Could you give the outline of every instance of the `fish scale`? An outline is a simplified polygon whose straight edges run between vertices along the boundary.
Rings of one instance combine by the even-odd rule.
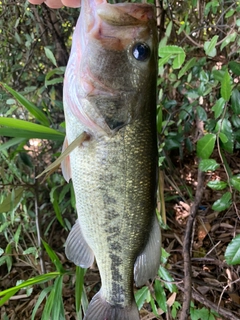
[[[78,219],[66,241],[66,254],[68,258],[85,269],[92,264],[95,256],[101,278],[101,290],[93,297],[85,316],[84,320],[138,320],[139,316],[133,293],[133,283],[140,287],[156,274],[160,259],[160,231],[155,212],[156,202],[157,174],[156,95],[157,61],[157,34],[154,7],[146,4],[125,4],[111,5],[102,0],[83,0],[83,5],[73,38],[73,44],[64,82],[64,108],[66,123],[66,146],[84,134],[85,140],[70,153],[69,159],[65,159],[62,164],[63,172],[66,180],[72,179],[75,194]],[[139,42],[147,51],[139,62],[133,54],[138,48]]]

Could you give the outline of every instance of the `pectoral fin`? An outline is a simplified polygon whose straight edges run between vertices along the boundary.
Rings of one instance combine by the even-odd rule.
[[[83,268],[87,268],[91,266],[93,264],[94,260],[94,256],[93,252],[89,246],[88,245],[82,233],[82,231],[78,219],[70,231],[70,233],[66,241],[65,251],[66,255],[69,260],[74,262],[77,265]]]
[[[143,286],[149,279],[153,279],[156,275],[159,267],[160,262],[161,248],[161,236],[159,224],[156,215],[154,221],[148,242],[146,246],[142,252],[137,258],[134,267],[134,279],[137,287]]]

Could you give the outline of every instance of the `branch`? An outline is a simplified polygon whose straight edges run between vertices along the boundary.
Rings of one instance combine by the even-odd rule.
[[[198,167],[197,189],[196,190],[195,198],[190,210],[190,214],[188,220],[185,233],[183,247],[184,270],[184,297],[183,306],[180,318],[180,320],[184,320],[188,319],[189,312],[192,295],[192,280],[191,259],[192,237],[193,227],[194,223],[202,197],[203,192],[204,174]]]
[[[218,306],[203,296],[194,291],[192,293],[192,297],[197,301],[216,312],[221,316],[219,317],[224,317],[225,319],[232,320],[239,320],[239,316],[236,316],[232,313],[226,309]],[[177,287],[183,292],[185,293],[185,287],[183,287],[180,283],[176,283]],[[184,318],[185,320],[188,318]]]

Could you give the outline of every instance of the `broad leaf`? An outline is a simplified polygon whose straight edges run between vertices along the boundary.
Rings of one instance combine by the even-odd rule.
[[[217,56],[216,55],[217,52],[215,47],[218,39],[218,36],[214,36],[211,40],[212,41],[206,41],[204,44],[204,48],[206,55],[210,56],[211,57]]]
[[[221,99],[218,99],[212,108],[212,111],[214,111],[214,118],[216,119],[221,116],[223,109],[224,109],[225,101],[223,98],[219,98]]]
[[[155,280],[154,287],[154,289],[156,300],[160,308],[165,312],[167,312],[167,307],[166,294],[160,281],[159,280]]]
[[[216,169],[220,166],[216,161],[215,159],[204,159],[200,161],[199,165],[199,169],[204,172],[211,171],[217,170]]]
[[[234,140],[234,136],[231,123],[230,121],[224,118],[223,120],[219,120],[217,123],[215,130],[218,132],[220,131],[222,133],[227,137],[227,141],[222,143],[223,148],[228,152],[231,153],[233,152]],[[221,141],[223,137],[222,135],[221,139]]]
[[[240,76],[240,63],[234,61],[230,61],[229,63],[229,67],[230,69],[235,75]]]
[[[19,187],[15,189],[14,190],[14,196],[11,194],[8,195],[0,205],[0,213],[8,212],[15,209],[17,207],[21,200],[23,195],[24,189],[23,187]]]
[[[240,92],[236,89],[235,88],[232,92],[231,99],[231,107],[233,111],[236,115],[240,115]]]
[[[149,294],[149,290],[147,286],[144,286],[144,287],[137,291],[135,295],[136,304],[137,304],[139,310],[141,309],[145,301],[146,301]]]
[[[235,265],[240,264],[240,234],[239,234],[233,239],[232,240],[227,247],[225,254],[225,258],[227,263],[230,265]]]
[[[225,47],[230,43],[235,41],[237,34],[236,32],[232,32],[234,33],[230,33],[229,36],[228,34],[222,43],[220,49],[222,51],[224,47]]]
[[[207,184],[207,186],[214,190],[222,190],[226,188],[228,184],[224,181],[216,180],[211,180],[213,181],[209,181]]]
[[[53,64],[53,65],[57,67],[57,63],[53,53],[49,48],[45,47],[44,46],[44,50],[47,57]]]
[[[226,70],[223,78],[221,82],[221,96],[226,100],[224,101],[228,101],[230,99],[231,93],[231,78],[229,74],[228,70]]]
[[[178,79],[179,79],[190,69],[194,66],[196,65],[196,58],[194,57],[192,58],[188,61],[186,63],[181,69],[178,74]]]
[[[198,140],[197,145],[197,154],[199,158],[204,159],[208,159],[212,153],[214,148],[216,139],[216,135],[211,133],[209,133],[207,134]]]
[[[231,198],[231,194],[230,192],[226,192],[221,198],[214,202],[213,206],[212,207],[213,210],[220,212],[227,209],[231,206],[232,203]]]
[[[240,191],[240,175],[235,175],[234,177],[233,175],[230,181],[232,185],[236,190]]]

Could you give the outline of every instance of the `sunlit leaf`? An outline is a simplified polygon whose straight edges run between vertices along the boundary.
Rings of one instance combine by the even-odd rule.
[[[226,250],[225,255],[226,262],[230,265],[235,265],[240,264],[240,234],[238,234],[228,245]]]
[[[209,181],[207,184],[207,186],[214,190],[222,190],[226,188],[228,184],[224,181],[218,180],[211,180],[213,181]]]
[[[22,95],[16,91],[14,90],[6,84],[0,82],[0,86],[1,85],[10,93],[14,96],[16,100],[32,114],[40,123],[47,127],[49,127],[50,124],[48,119],[46,115],[37,107]]]
[[[215,57],[217,52],[215,47],[219,36],[215,36],[210,40],[212,41],[206,41],[204,44],[204,48],[206,55],[210,56],[211,57]]]
[[[212,109],[214,112],[214,118],[216,119],[221,116],[222,112],[224,108],[225,102],[225,100],[221,97],[222,98],[218,99],[212,108]]]
[[[231,206],[232,203],[231,198],[232,197],[230,192],[226,192],[221,198],[214,202],[213,206],[212,204],[212,209],[216,211],[220,212],[227,209]]]
[[[226,70],[223,78],[221,82],[221,96],[226,100],[224,101],[228,101],[230,99],[231,93],[231,80],[230,75],[228,71],[229,70]]]
[[[47,57],[53,64],[53,65],[57,67],[57,63],[53,53],[49,48],[45,47],[44,46],[44,50]]]
[[[139,311],[141,309],[148,296],[149,292],[149,290],[147,286],[144,286],[144,287],[140,289],[135,293],[135,297],[136,303],[138,307]]]
[[[232,176],[230,180],[230,181],[232,185],[236,190],[240,191],[240,175],[234,175],[236,176]]]
[[[210,157],[213,151],[215,144],[216,139],[216,135],[211,133],[208,133],[197,141],[197,153],[198,157],[202,159],[206,159]]]
[[[155,280],[154,287],[154,291],[156,299],[157,302],[160,308],[165,312],[167,312],[167,305],[166,294],[162,285],[160,281],[159,280]]]
[[[178,74],[178,79],[179,79],[190,69],[195,65],[196,65],[196,58],[194,57],[192,58],[188,61],[186,63],[181,69]]]
[[[225,38],[221,45],[220,50],[224,50],[222,49],[228,45],[230,44],[228,43],[234,42],[236,38],[237,34],[237,32],[233,32],[233,33],[228,34]]]

